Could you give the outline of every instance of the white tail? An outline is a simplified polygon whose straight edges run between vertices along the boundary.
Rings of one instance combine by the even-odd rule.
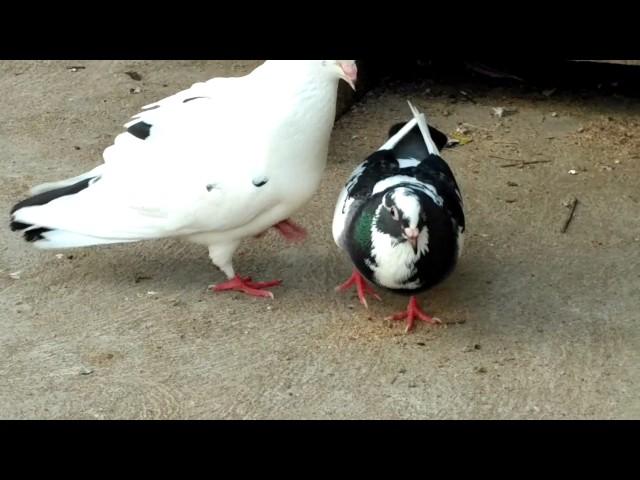
[[[416,120],[415,118],[410,121],[401,129],[394,135],[385,142],[378,150],[389,150],[393,149],[400,140],[416,125]]]
[[[410,101],[407,101],[421,132],[430,154],[439,155],[439,151],[430,134],[427,122],[424,113],[419,112],[413,105]]]
[[[134,242],[136,240],[131,240],[111,239],[95,237],[61,230],[50,230],[42,234],[42,239],[37,240],[32,244],[39,249],[66,249],[99,245]]]
[[[414,128],[416,124],[418,125],[428,150],[430,154],[439,155],[439,151],[430,134],[427,122],[424,114],[419,112],[409,100],[408,102],[409,106],[414,116],[414,118],[405,124],[397,133],[387,140],[387,142],[378,149],[381,150],[392,150],[400,141],[407,134]]]

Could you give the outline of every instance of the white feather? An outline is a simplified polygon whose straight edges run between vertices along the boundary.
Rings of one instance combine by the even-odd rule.
[[[414,105],[408,100],[408,104],[412,112],[421,132],[426,145],[429,152],[431,154],[439,155],[439,151],[437,147],[430,134],[427,121],[424,113],[420,113]]]
[[[335,243],[341,248],[342,237],[349,212],[352,205],[355,199],[349,195],[351,191],[358,181],[365,169],[365,162],[363,162],[353,171],[345,186],[341,191],[335,206],[332,224],[332,232]]]
[[[394,135],[385,142],[378,150],[389,150],[393,149],[398,142],[415,126],[417,122],[416,117],[408,122]]]
[[[34,246],[40,249],[62,249],[84,247],[125,242],[120,239],[112,239],[92,237],[62,230],[53,230],[43,233],[42,235],[44,239],[35,241]]]

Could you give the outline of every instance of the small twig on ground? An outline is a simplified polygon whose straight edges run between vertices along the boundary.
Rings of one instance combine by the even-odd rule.
[[[546,163],[551,163],[551,160],[536,160],[534,161],[524,161],[502,165],[499,168],[519,167],[523,168],[522,167],[530,165]]]
[[[568,216],[564,223],[564,224],[561,230],[561,233],[566,233],[567,230],[574,216],[574,213],[576,209],[578,203],[578,199],[574,197],[574,198],[570,205],[569,204],[570,211]]]
[[[445,326],[450,325],[461,325],[466,323],[466,319],[461,319],[459,320],[443,322],[442,326],[443,325]]]

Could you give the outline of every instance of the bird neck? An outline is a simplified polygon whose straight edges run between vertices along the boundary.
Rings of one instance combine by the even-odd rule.
[[[336,112],[337,90],[337,81],[332,81],[296,78],[282,83],[278,88],[270,92],[272,104],[271,112],[276,118],[273,123],[277,126],[274,135],[280,138],[287,138],[286,148],[288,157],[297,156],[296,167],[303,169],[306,168],[323,169],[327,158],[331,133],[333,128]],[[274,161],[278,162],[278,158],[274,157]]]
[[[339,80],[330,78],[325,75],[318,75],[311,62],[297,61],[268,61],[258,68],[255,75],[255,101],[261,103],[261,115],[258,121],[263,125],[272,125],[271,129],[259,133],[253,144],[264,142],[267,161],[267,169],[272,172],[279,172],[286,178],[297,178],[299,185],[291,185],[290,189],[304,192],[315,191],[321,179],[327,160],[330,137],[335,119],[338,84]]]
[[[375,213],[372,209],[365,205],[363,211],[356,218],[353,237],[356,243],[362,248],[366,248],[371,244],[373,223],[374,221]]]
[[[336,95],[339,81],[338,77],[331,77],[318,70],[315,61],[293,60],[268,60],[253,71],[252,75],[261,79],[259,85],[264,86],[271,98],[277,98],[283,96],[299,99],[300,97],[305,98],[316,96],[320,93],[326,93],[327,88]]]

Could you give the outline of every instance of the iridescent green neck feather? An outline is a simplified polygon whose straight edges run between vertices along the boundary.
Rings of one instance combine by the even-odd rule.
[[[367,247],[371,242],[371,232],[374,216],[373,212],[365,210],[358,218],[355,226],[354,237],[356,242],[362,247]]]

